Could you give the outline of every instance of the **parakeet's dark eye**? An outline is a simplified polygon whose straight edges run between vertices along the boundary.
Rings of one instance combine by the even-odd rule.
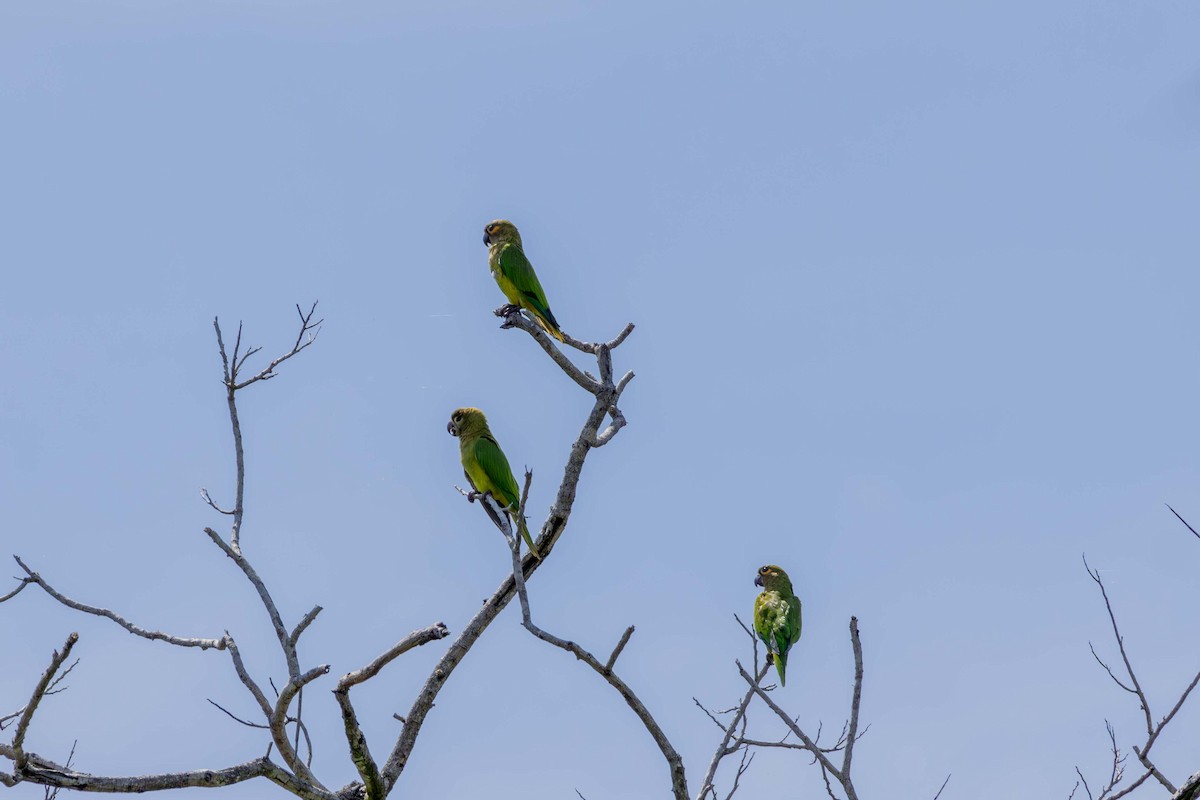
[[[457,413],[453,415],[452,419],[455,423],[459,423],[462,419],[462,415],[459,413]]]
[[[764,566],[760,568],[759,573],[763,575],[764,575],[768,574],[769,570],[769,566]]]
[[[490,234],[496,232],[497,226],[493,224],[486,225],[485,231]]]

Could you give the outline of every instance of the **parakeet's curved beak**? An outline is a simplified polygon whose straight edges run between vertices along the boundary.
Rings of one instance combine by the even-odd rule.
[[[764,586],[761,575],[756,575],[754,581],[754,585],[760,587]]]
[[[458,432],[453,422],[449,422],[447,425],[447,430],[449,434],[453,436],[457,436]]]
[[[483,243],[490,246],[490,237],[486,230],[483,236]]]

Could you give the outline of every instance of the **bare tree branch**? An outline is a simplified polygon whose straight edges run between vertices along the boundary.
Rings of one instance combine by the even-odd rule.
[[[1147,754],[1167,724],[1173,719],[1185,702],[1190,694],[1200,682],[1200,672],[1198,672],[1183,692],[1172,709],[1156,726],[1138,754],[1140,758]],[[1136,753],[1139,748],[1134,748]]]
[[[366,666],[342,677],[333,692],[342,712],[343,722],[352,760],[362,778],[366,800],[383,800],[387,791],[377,764],[370,751],[349,696],[349,689],[374,677],[391,661],[411,649],[448,636],[449,632],[444,623],[439,622],[426,628],[414,631],[379,656]]]
[[[78,658],[64,670],[56,675],[43,693],[43,696],[50,696],[65,691],[68,687],[57,688],[69,675],[79,663]],[[22,716],[28,707],[27,705],[11,713],[0,717],[0,730],[4,730],[6,726],[14,720]]]
[[[44,800],[55,800],[60,792],[61,787],[44,787],[44,791],[43,796]],[[79,740],[74,740],[66,761],[64,766],[70,768],[74,759],[76,748]]]
[[[235,507],[230,511],[223,510],[212,501],[205,489],[200,491],[208,504],[220,513],[233,516],[230,538],[230,547],[240,554],[240,534],[244,513],[245,470],[243,441],[235,398],[236,392],[258,381],[274,377],[276,367],[314,343],[323,320],[312,321],[317,303],[315,301],[307,314],[297,307],[301,322],[300,330],[291,350],[275,359],[265,368],[247,380],[238,382],[239,373],[247,358],[262,348],[251,349],[239,359],[238,352],[241,342],[242,326],[239,322],[237,337],[231,359],[227,354],[218,318],[213,320],[223,367],[223,377],[235,446],[236,477]]]
[[[635,631],[635,626],[630,624],[614,648],[608,660],[603,667],[606,673],[611,671],[616,661],[627,644]]]
[[[87,605],[73,600],[61,594],[46,582],[42,577],[27,566],[18,555],[13,555],[16,562],[27,573],[29,582],[36,583],[49,595],[60,603],[72,609],[97,616],[105,617],[113,621],[133,634],[146,639],[161,641],[181,647],[198,647],[202,649],[214,648],[219,650],[225,648],[224,639],[179,637],[157,631],[149,631],[134,624],[109,609]]]
[[[1196,800],[1200,795],[1200,771],[1190,777],[1176,792],[1173,796],[1171,800]]]
[[[1173,720],[1192,692],[1200,682],[1200,671],[1196,674],[1180,696],[1168,714],[1155,725],[1147,696],[1139,683],[1124,645],[1123,637],[1119,629],[1111,603],[1098,570],[1091,568],[1084,556],[1084,564],[1089,576],[1100,588],[1116,641],[1126,669],[1130,685],[1119,680],[1108,666],[1095,653],[1094,646],[1092,651],[1095,658],[1120,688],[1135,695],[1143,712],[1147,731],[1146,741],[1139,747],[1135,745],[1131,748],[1146,771],[1136,782],[1107,798],[1111,800],[1127,795],[1148,778],[1153,777],[1166,789],[1173,794],[1177,793],[1175,786],[1157,767],[1149,756],[1150,751],[1166,726]],[[1111,781],[1099,797],[1104,798],[1112,791],[1123,776],[1123,772],[1114,767],[1115,781]],[[1116,759],[1116,742],[1112,727],[1106,722]],[[1187,526],[1185,521],[1171,508],[1172,512]]]
[[[439,622],[425,628],[413,631],[363,668],[346,674],[339,680],[336,691],[347,690],[374,677],[389,663],[399,656],[412,649],[449,636],[449,631],[443,622]]]
[[[61,651],[54,651],[50,664],[37,684],[17,723],[12,742],[16,772],[18,776],[28,767],[29,759],[23,748],[26,735],[33,716],[56,674],[68,657],[72,649],[78,640],[78,633],[73,632],[68,636]]]
[[[1200,534],[1181,516],[1168,503],[1167,505],[1168,509],[1175,515],[1177,519],[1185,525],[1192,534],[1198,538],[1200,538]]]
[[[724,734],[711,760],[697,796],[695,800],[705,800],[706,795],[711,792],[715,797],[715,775],[722,759],[736,751],[736,747],[730,749],[730,743],[734,738],[737,727],[744,719],[749,704],[754,695],[754,689],[747,690],[738,706],[735,707],[733,717],[727,726],[721,723],[709,714],[710,718],[722,728]],[[756,681],[760,682],[770,668],[770,664],[764,663],[759,670],[756,677]],[[695,703],[708,713],[696,698],[692,698]]]
[[[689,800],[684,766],[681,758],[649,711],[628,685],[592,654],[575,643],[560,638],[543,630],[533,623],[527,591],[520,561],[519,538],[511,531],[506,534],[512,555],[513,573],[521,607],[524,627],[538,639],[573,654],[605,679],[625,700],[655,741],[667,762],[671,776],[672,790],[676,800]],[[626,630],[609,661],[611,666],[633,632],[632,626]],[[526,483],[527,487],[531,474],[527,472]]]
[[[617,399],[615,385],[606,386],[584,374],[567,359],[537,326],[517,314],[507,319],[520,320],[513,325],[526,330],[563,370],[573,380],[594,396],[595,401],[571,449],[555,499],[535,544],[542,557],[540,561],[530,554],[521,562],[521,576],[527,580],[545,562],[569,520],[582,470],[588,454],[595,446],[600,427]],[[407,763],[425,720],[438,694],[450,675],[493,621],[515,596],[516,586],[514,575],[505,576],[496,590],[464,628],[435,667],[419,692],[405,718],[406,722],[381,772],[387,791],[391,791]],[[607,347],[609,353],[626,338],[632,329],[630,324]],[[580,342],[582,352],[596,353],[599,346]]]
[[[300,779],[320,789],[326,789],[299,758],[286,733],[287,712],[294,697],[305,685],[329,672],[330,665],[321,665],[312,669],[295,679],[289,681],[280,692],[270,719],[270,729],[273,742],[287,765]]]
[[[252,695],[262,711],[265,717],[269,719],[272,713],[272,706],[261,689],[248,673],[236,644],[230,633],[226,630],[225,635],[226,646],[230,653],[236,674]]]
[[[949,773],[947,777],[941,786],[936,794],[934,795],[933,800],[939,800],[941,795],[949,781],[951,776]]]
[[[299,675],[300,669],[295,645],[283,623],[280,613],[263,581],[239,550],[235,550],[231,544],[227,544],[212,528],[205,527],[204,531],[217,546],[239,567],[256,590],[270,618],[278,640],[285,656],[290,677],[295,680]]]
[[[806,749],[812,754],[824,769],[846,788],[851,800],[858,800],[852,789],[845,786],[843,775],[832,763],[823,751],[796,723],[788,714],[773,701],[755,678],[746,671],[740,662],[735,662],[742,677],[750,685],[752,689],[767,705],[792,731],[804,744]]]
[[[1083,560],[1087,571],[1092,580],[1096,583],[1102,594],[1110,620],[1114,635],[1134,691],[1138,698],[1144,715],[1147,734],[1153,735],[1153,725],[1149,703],[1135,674],[1124,646],[1123,638],[1121,634],[1105,587],[1100,577],[1098,570],[1093,570],[1087,562],[1084,555]],[[1085,789],[1088,788],[1085,781]]]
[[[548,335],[544,333],[537,324],[521,313],[519,309],[513,311],[506,316],[497,309],[497,316],[503,316],[505,321],[501,328],[520,328],[530,334],[538,344],[573,381],[586,391],[593,394],[597,393],[601,388],[598,382],[588,376],[567,358]],[[594,354],[593,345],[575,340],[564,333],[564,339],[578,350]]]
[[[1110,796],[1108,800],[1116,800],[1127,795],[1135,790],[1140,786],[1151,776],[1152,772],[1147,770],[1135,781],[1121,790],[1116,792]]]
[[[853,751],[858,737],[857,734],[863,677],[863,659],[857,618],[852,616],[849,623],[849,627],[855,664],[854,683],[851,708],[842,767],[842,773],[848,782],[850,777]],[[847,793],[852,793],[848,787]]]
[[[243,719],[237,716],[221,705],[210,698],[207,698],[207,701],[216,708],[224,713],[235,721],[245,726],[258,729],[269,730],[269,725],[265,724],[251,722]]]
[[[1136,690],[1128,686],[1115,676],[1109,665],[1100,658],[1096,652],[1094,647],[1089,640],[1089,647],[1094,658],[1097,662],[1107,673],[1114,682],[1122,689],[1132,694],[1137,694]]]
[[[40,785],[94,792],[123,793],[139,793],[191,787],[215,788],[232,785],[259,777],[264,777],[305,800],[339,800],[336,796],[326,791],[319,791],[301,781],[264,757],[259,759],[223,769],[202,769],[186,772],[120,777],[99,776],[74,770],[29,752],[27,767],[17,776],[12,785],[23,780]],[[11,747],[0,744],[0,756],[12,759],[15,755]]]
[[[386,797],[387,791],[376,761],[370,752],[366,738],[359,723],[354,709],[349,699],[349,686],[340,682],[334,692],[342,713],[345,732],[352,760],[362,780],[366,800],[382,800]]]
[[[323,609],[320,605],[317,605],[300,620],[289,636],[289,641],[294,649],[300,636],[312,623]]]
[[[1090,800],[1095,800],[1090,789],[1090,787],[1087,782],[1081,771],[1076,766],[1076,772],[1086,791]]]
[[[273,371],[281,364],[305,349],[314,343],[324,320],[312,321],[318,302],[314,302],[309,311],[305,313],[298,304],[296,308],[301,324],[300,330],[292,347],[289,351],[271,361],[266,367],[247,380],[237,383],[238,374],[246,358],[262,349],[258,347],[247,353],[240,362],[235,362],[235,366],[230,378],[235,385],[231,388],[236,391],[244,388],[258,381],[273,378],[277,374]],[[239,339],[241,329],[239,324]]]
[[[15,589],[0,598],[0,604],[11,599],[21,592],[27,585],[34,582],[33,579],[26,577],[27,578],[21,579],[16,589]]]
[[[1143,753],[1136,745],[1131,748],[1151,776],[1153,776],[1166,789],[1173,794],[1176,792],[1176,788],[1154,764],[1149,758],[1147,754]]]
[[[738,789],[740,785],[740,780],[743,775],[749,768],[753,761],[754,755],[749,749],[744,749],[738,768],[735,775],[733,784],[729,792],[726,796],[725,800],[731,800]]]

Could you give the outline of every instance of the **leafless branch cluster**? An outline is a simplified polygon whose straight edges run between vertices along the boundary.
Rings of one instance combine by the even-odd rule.
[[[507,523],[501,528],[510,548],[512,560],[512,574],[521,607],[523,626],[538,639],[574,655],[610,684],[626,702],[642,723],[659,748],[669,767],[673,794],[677,800],[688,800],[686,777],[682,759],[650,712],[634,692],[614,671],[615,663],[636,630],[632,625],[627,628],[603,664],[591,653],[572,641],[565,640],[540,628],[532,622],[531,608],[520,556],[520,538]],[[518,516],[524,512],[533,473],[526,469],[523,488],[518,509]]]
[[[140,792],[187,787],[226,786],[262,777],[306,800],[381,800],[392,791],[410,756],[425,719],[449,675],[542,561],[520,557],[519,546],[513,546],[514,569],[455,640],[419,691],[407,716],[394,715],[403,726],[382,767],[371,752],[351,700],[351,689],[377,676],[388,664],[413,648],[450,636],[448,628],[441,622],[410,632],[365,666],[344,675],[332,690],[341,712],[349,754],[360,780],[333,791],[312,772],[312,745],[303,716],[303,689],[330,672],[330,664],[304,666],[297,645],[323,609],[317,604],[290,628],[242,546],[245,499],[245,462],[237,393],[276,376],[278,367],[313,344],[323,321],[314,319],[316,303],[306,312],[298,306],[299,331],[290,349],[253,374],[246,374],[247,361],[262,348],[243,348],[241,324],[230,350],[218,320],[214,322],[234,446],[235,490],[232,507],[221,507],[204,488],[201,499],[217,513],[231,518],[227,536],[208,526],[203,532],[234,564],[256,591],[275,633],[288,678],[280,688],[271,680],[272,698],[247,669],[232,633],[214,637],[183,637],[140,626],[111,609],[79,602],[60,592],[19,557],[15,557],[25,576],[0,601],[9,601],[34,583],[58,603],[80,612],[109,619],[136,636],[177,646],[228,651],[232,668],[258,710],[259,720],[242,718],[213,700],[208,701],[238,723],[268,732],[269,740],[265,755],[227,768],[136,776],[99,776],[72,768],[73,752],[62,765],[26,749],[25,742],[34,714],[44,698],[63,690],[62,682],[75,665],[64,666],[79,638],[74,632],[52,659],[23,707],[0,718],[0,730],[14,726],[11,744],[0,744],[0,757],[12,763],[11,771],[0,770],[0,782],[11,787],[23,782],[47,786],[47,798],[59,788],[108,792]],[[537,546],[545,559],[566,527],[587,453],[610,442],[626,423],[617,403],[634,374],[630,372],[614,381],[611,352],[634,330],[631,323],[611,341],[593,344],[567,337],[568,345],[597,359],[596,376],[575,366],[537,326],[517,312],[507,316],[504,326],[524,328],[565,372],[594,398],[593,407],[570,451],[555,501],[542,525]],[[619,683],[612,671],[615,660],[633,632],[631,627],[600,671]],[[485,502],[498,524],[501,517]]]
[[[25,707],[0,719],[0,729],[17,720],[11,744],[0,744],[0,756],[12,762],[12,773],[0,772],[0,780],[10,786],[25,782],[57,788],[110,792],[139,792],[197,786],[227,786],[262,776],[305,800],[336,800],[337,796],[311,772],[312,746],[302,718],[302,689],[331,670],[328,664],[302,669],[298,641],[322,610],[317,605],[289,631],[271,593],[243,551],[241,537],[245,503],[245,467],[242,432],[237,407],[237,392],[276,376],[277,367],[313,344],[320,327],[315,304],[306,312],[298,307],[299,333],[289,350],[252,375],[245,376],[246,362],[262,348],[252,347],[242,351],[242,325],[238,329],[232,350],[227,349],[219,320],[214,321],[234,445],[236,475],[234,504],[230,509],[221,508],[203,488],[202,499],[218,513],[233,518],[227,539],[211,527],[203,531],[253,585],[275,631],[289,678],[271,699],[247,670],[233,636],[227,630],[221,637],[183,637],[139,626],[111,609],[79,602],[60,592],[18,556],[16,562],[26,575],[14,590],[0,598],[0,603],[11,599],[32,583],[62,605],[83,613],[109,619],[138,637],[182,647],[228,651],[232,667],[261,714],[261,723],[242,719],[214,701],[209,701],[240,723],[269,731],[270,743],[264,756],[231,767],[142,776],[100,776],[78,771],[71,766],[73,754],[61,765],[25,749],[26,733],[43,697],[62,691],[61,683],[75,665],[62,668],[79,637],[73,632],[37,683]],[[343,678],[335,692],[347,719],[347,740],[356,766],[366,746],[349,703],[348,688],[375,676],[385,664],[409,649],[449,635],[445,625],[439,623],[410,633],[371,664]],[[307,758],[301,758],[301,740],[307,745]],[[271,759],[272,748],[278,753],[282,765]],[[294,731],[294,738],[288,738],[289,725]]]
[[[537,325],[517,311],[505,315],[504,328],[520,328],[528,333],[566,374],[594,398],[593,406],[571,448],[555,499],[540,529],[536,544],[541,560],[529,554],[522,558],[520,573],[526,580],[545,563],[568,522],[585,461],[591,450],[606,445],[627,422],[617,406],[622,393],[635,374],[627,371],[617,382],[613,380],[612,353],[635,328],[630,323],[611,341],[600,343],[589,343],[566,337],[567,344],[579,351],[596,357],[600,378],[578,368]],[[513,574],[507,574],[498,587],[464,628],[431,673],[404,719],[404,727],[382,770],[383,782],[389,791],[407,764],[425,719],[446,681],[474,644],[516,594],[516,583]],[[496,511],[484,503],[489,518],[503,530],[505,525]],[[610,418],[610,424],[601,431],[605,418]]]
[[[1200,671],[1195,675],[1181,693],[1167,714],[1156,721],[1146,692],[1136,674],[1107,591],[1099,571],[1089,565],[1085,556],[1083,560],[1086,571],[1101,593],[1121,660],[1123,677],[1119,677],[1112,667],[1102,659],[1089,641],[1089,647],[1095,660],[1121,690],[1135,697],[1144,718],[1145,738],[1140,745],[1134,745],[1130,748],[1142,767],[1137,777],[1123,787],[1127,754],[1121,753],[1113,726],[1106,721],[1112,758],[1108,778],[1095,794],[1081,770],[1075,767],[1078,778],[1072,796],[1081,785],[1090,800],[1116,800],[1133,792],[1152,778],[1176,800],[1195,800],[1200,794],[1200,772],[1192,776],[1177,788],[1151,759],[1151,750],[1168,724],[1174,719],[1200,681]],[[1195,535],[1200,536],[1190,524],[1172,508],[1168,506],[1172,513]]]

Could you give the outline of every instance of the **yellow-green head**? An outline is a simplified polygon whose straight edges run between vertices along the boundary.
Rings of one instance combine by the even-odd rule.
[[[490,247],[509,243],[513,243],[522,248],[521,237],[515,225],[507,220],[499,219],[488,223],[485,227],[483,242]]]
[[[763,565],[758,571],[754,583],[757,586],[763,587],[765,591],[775,591],[786,597],[794,595],[791,582],[786,572],[780,567],[776,565]]]
[[[482,434],[490,434],[486,417],[481,410],[471,407],[463,407],[455,410],[452,414],[447,427],[448,432],[453,436],[470,440]]]

